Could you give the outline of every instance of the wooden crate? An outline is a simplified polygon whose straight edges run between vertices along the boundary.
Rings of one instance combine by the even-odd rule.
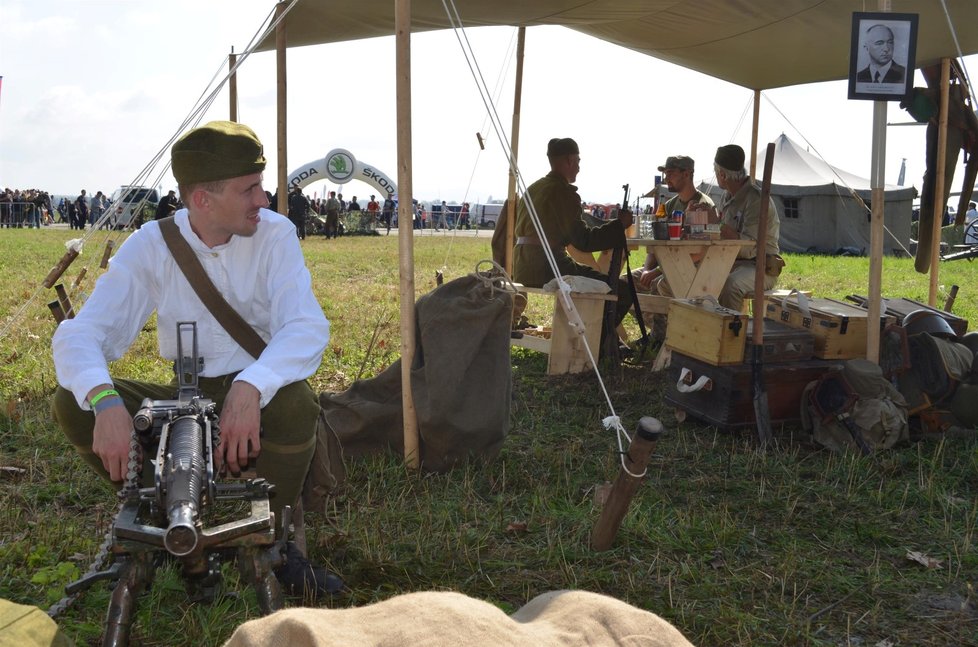
[[[912,312],[920,309],[924,309],[939,315],[946,320],[956,336],[962,336],[968,332],[968,320],[946,311],[935,308],[916,300],[905,298],[889,298],[883,297],[885,308],[884,314],[896,317],[898,325],[902,325],[903,318]],[[846,299],[865,309],[868,309],[868,298],[860,295],[848,295]]]
[[[722,431],[731,431],[756,426],[752,386],[752,364],[744,363],[733,366],[714,366],[675,352],[668,371],[669,378],[664,401],[677,410],[707,424],[718,427]],[[800,420],[801,400],[805,386],[820,377],[827,371],[844,365],[841,361],[808,360],[782,363],[764,363],[763,376],[768,398],[770,420],[774,424],[796,423]],[[707,386],[696,391],[682,391],[679,384],[694,383],[704,376],[708,379]]]
[[[772,299],[766,303],[766,314],[768,318],[783,322],[791,326],[810,330],[814,336],[816,357],[822,359],[849,359],[866,357],[868,314],[866,310],[838,300],[823,298],[810,299],[803,297],[799,300],[797,294],[780,300]],[[880,320],[881,328],[895,321],[894,317],[884,316]]]
[[[763,351],[762,358],[763,362],[782,363],[792,361],[803,361],[813,359],[815,355],[814,342],[814,335],[807,329],[795,328],[783,323],[765,318],[763,324]],[[748,323],[746,345],[748,350],[753,344],[753,328],[754,320],[752,317]],[[750,363],[752,353],[746,349],[744,361]]]
[[[670,349],[701,360],[715,366],[739,364],[743,362],[745,351],[747,315],[720,306],[714,301],[701,298],[693,299],[675,299],[670,303],[665,344]]]

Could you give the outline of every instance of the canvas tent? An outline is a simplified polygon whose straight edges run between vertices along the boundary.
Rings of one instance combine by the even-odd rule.
[[[844,78],[848,71],[852,11],[876,11],[877,0],[754,0],[742,3],[725,0],[538,0],[452,0],[465,27],[558,25],[746,87],[760,90]],[[390,35],[395,32],[395,1],[331,0],[300,0],[286,18],[289,47],[353,40]],[[917,65],[935,63],[941,56],[954,56],[958,53],[948,27],[949,20],[958,27],[957,40],[964,55],[978,51],[978,30],[971,28],[978,20],[978,4],[973,0],[891,0],[890,11],[920,14]],[[410,0],[412,33],[449,28],[443,0]],[[259,51],[275,49],[274,35],[261,42]]]
[[[868,209],[852,195],[853,191],[869,206],[871,199],[870,181],[830,165],[783,134],[776,141],[771,191],[780,219],[780,247],[782,251],[793,252],[817,251],[834,252],[841,248],[854,248],[866,252],[870,244],[870,222]],[[884,254],[898,254],[909,248],[909,242],[912,202],[917,195],[916,188],[886,185],[884,219],[887,232],[884,242]],[[715,185],[708,189],[715,201],[723,192]],[[766,150],[759,152],[758,167],[763,168]],[[707,192],[707,187],[701,184],[700,189]]]

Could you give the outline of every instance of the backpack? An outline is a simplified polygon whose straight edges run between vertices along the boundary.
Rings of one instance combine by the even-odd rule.
[[[826,372],[819,380],[809,383],[803,393],[801,408],[802,425],[815,442],[833,451],[841,452],[855,448],[866,455],[881,449],[888,449],[900,441],[909,439],[908,406],[902,394],[883,376],[882,369],[876,364],[864,359],[847,360],[842,368]]]

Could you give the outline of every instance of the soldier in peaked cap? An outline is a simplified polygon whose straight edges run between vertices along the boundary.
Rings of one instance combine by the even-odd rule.
[[[125,477],[134,415],[144,398],[164,400],[173,398],[176,383],[160,384],[111,377],[107,364],[125,353],[153,312],[157,313],[159,350],[165,360],[177,360],[176,322],[196,321],[203,365],[198,385],[204,396],[216,402],[220,416],[221,442],[216,449],[217,459],[236,474],[254,458],[257,474],[275,485],[270,505],[279,523],[284,505],[296,505],[315,447],[319,400],[306,381],[317,369],[329,337],[329,324],[311,290],[311,282],[292,222],[271,210],[261,182],[265,163],[261,142],[249,127],[231,122],[212,122],[186,133],[172,146],[172,170],[186,208],[165,219],[148,223],[124,241],[79,314],[58,327],[52,343],[58,383],[52,409],[58,422],[83,459],[107,479],[117,483]],[[173,226],[195,253],[223,297],[268,345],[257,358],[240,346],[201,301],[164,242],[162,226]],[[319,595],[339,591],[343,582],[320,567],[313,567],[290,541],[285,564],[275,572],[288,593]]]
[[[607,275],[573,260],[566,250],[568,244],[586,252],[599,251],[623,246],[625,242],[625,231],[632,223],[632,214],[626,209],[619,210],[618,218],[596,227],[588,226],[583,218],[582,201],[573,183],[579,173],[581,157],[577,143],[572,138],[553,138],[548,143],[547,154],[551,169],[547,175],[529,186],[518,207],[514,229],[515,243],[513,262],[513,279],[529,287],[540,287],[555,277],[547,259],[544,246],[551,248],[561,275],[584,276],[607,282]],[[617,324],[621,321],[631,306],[632,299],[626,281],[620,279],[617,294]],[[531,220],[527,199],[533,203],[546,240],[539,237]]]
[[[725,191],[718,208],[721,221],[721,237],[725,239],[744,239],[757,240],[761,202],[761,191],[744,170],[745,152],[740,146],[732,144],[719,147],[715,156],[714,167],[718,185]],[[756,248],[742,248],[721,292],[719,302],[722,306],[742,312],[744,299],[753,295],[754,287]],[[767,263],[764,290],[773,289],[785,263],[779,253],[780,220],[773,201],[769,199],[766,239]]]

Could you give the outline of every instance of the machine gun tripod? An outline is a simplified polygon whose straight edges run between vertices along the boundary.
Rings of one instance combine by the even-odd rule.
[[[123,500],[111,530],[110,567],[103,571],[90,573],[65,588],[69,595],[74,595],[102,579],[115,581],[106,619],[103,646],[128,646],[135,600],[151,584],[160,558],[179,561],[188,594],[193,601],[213,601],[222,590],[221,560],[235,557],[242,580],[255,588],[261,613],[267,614],[284,607],[283,592],[272,570],[282,564],[291,512],[287,506],[283,512],[281,539],[275,540],[275,520],[268,501],[273,486],[263,479],[251,479],[241,482],[218,482],[215,471],[214,448],[221,442],[215,403],[201,395],[197,384],[202,361],[198,355],[196,322],[177,322],[177,397],[173,400],[145,400],[134,417],[129,472],[121,494]],[[238,502],[250,504],[248,516],[206,526],[204,520],[219,519],[225,512],[216,510],[219,502]],[[155,451],[153,487],[139,488],[139,452]],[[184,340],[191,340],[192,354],[184,355]]]

